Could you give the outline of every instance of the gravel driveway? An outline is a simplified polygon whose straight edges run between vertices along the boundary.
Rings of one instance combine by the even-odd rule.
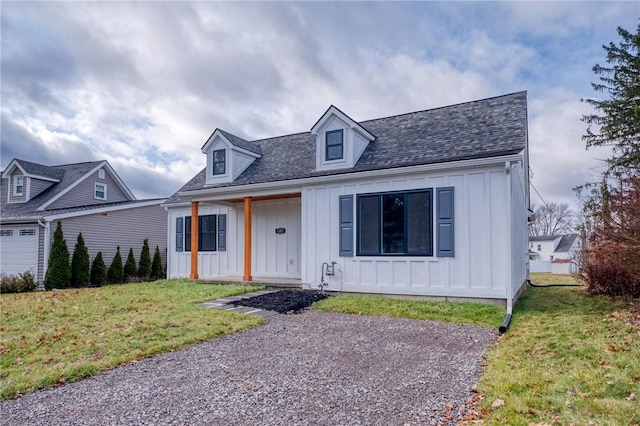
[[[442,415],[446,403],[453,404],[453,413],[471,394],[470,388],[478,380],[483,356],[496,333],[486,328],[422,321],[307,311],[299,315],[276,315],[259,327],[118,368],[88,379],[24,396],[1,404],[0,418],[3,425],[296,425],[365,425],[447,424]]]

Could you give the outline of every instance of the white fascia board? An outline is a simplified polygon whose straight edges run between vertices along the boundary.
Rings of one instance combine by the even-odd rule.
[[[375,136],[370,133],[365,129],[357,122],[348,116],[332,104],[327,110],[311,129],[311,134],[316,135],[329,117],[332,115],[334,115],[346,123],[354,130],[361,134],[362,136],[371,140],[375,139]]]
[[[232,144],[230,144],[230,149],[247,155],[253,157],[257,159],[262,157],[262,155],[245,149],[240,147],[238,147]]]
[[[231,144],[224,135],[220,132],[218,128],[216,128],[212,134],[209,137],[203,146],[202,145],[201,152],[202,152],[206,154],[210,145],[212,144],[214,139],[216,135],[220,137],[229,147]]]
[[[61,182],[59,181],[61,180],[48,177],[30,174],[25,174],[26,177],[34,178],[35,179],[47,181],[56,183]]]
[[[232,196],[254,196],[277,195],[295,192],[301,192],[303,186],[324,183],[332,183],[357,180],[380,176],[381,169],[366,171],[331,175],[290,180],[224,187],[212,188],[178,192],[180,197],[191,197],[194,201],[205,200],[223,200]],[[522,157],[518,154],[512,155],[475,159],[423,165],[384,169],[385,176],[391,177],[429,172],[495,166],[504,167],[505,163],[521,161]]]
[[[133,193],[132,193],[124,182],[115,171],[107,160],[103,161],[104,165],[117,183],[121,190],[123,190],[130,200],[136,200],[136,198]],[[96,171],[100,167],[96,167],[92,172],[92,173]],[[87,174],[83,179],[89,176],[91,174]]]
[[[158,205],[160,208],[166,199],[157,200],[143,201],[134,203],[115,206],[105,207],[96,206],[95,208],[67,213],[63,213],[50,215],[44,215],[42,218],[48,221],[83,216],[106,213],[125,210],[142,207]]]
[[[14,167],[16,167],[21,171],[23,175],[27,175],[26,171],[19,164],[16,159],[13,159],[5,169],[5,170],[2,175],[2,178],[7,178],[10,176],[10,172],[12,171]]]

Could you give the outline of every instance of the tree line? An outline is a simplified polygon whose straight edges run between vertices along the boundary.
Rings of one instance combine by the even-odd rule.
[[[138,264],[130,247],[125,264],[123,263],[119,245],[108,269],[106,267],[101,250],[96,255],[92,262],[91,260],[81,232],[78,236],[72,256],[71,256],[64,238],[61,221],[58,221],[54,235],[46,273],[44,280],[44,285],[46,290],[76,287],[101,286],[106,283],[115,284],[138,281],[146,281],[164,278],[165,275],[159,248],[157,245],[152,261],[147,237],[144,240]]]

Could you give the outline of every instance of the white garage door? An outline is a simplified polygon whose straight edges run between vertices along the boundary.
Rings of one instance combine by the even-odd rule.
[[[37,271],[38,235],[39,230],[37,226],[28,225],[16,226],[13,225],[9,226],[2,226],[0,229],[0,271],[5,274],[15,275],[29,270],[36,275]]]

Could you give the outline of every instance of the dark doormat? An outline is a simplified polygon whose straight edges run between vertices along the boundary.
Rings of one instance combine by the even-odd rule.
[[[298,313],[307,307],[311,306],[314,302],[319,301],[329,296],[316,291],[294,290],[282,290],[275,292],[261,295],[239,300],[232,302],[235,306],[243,306],[278,312],[279,313],[290,313],[288,312]]]

